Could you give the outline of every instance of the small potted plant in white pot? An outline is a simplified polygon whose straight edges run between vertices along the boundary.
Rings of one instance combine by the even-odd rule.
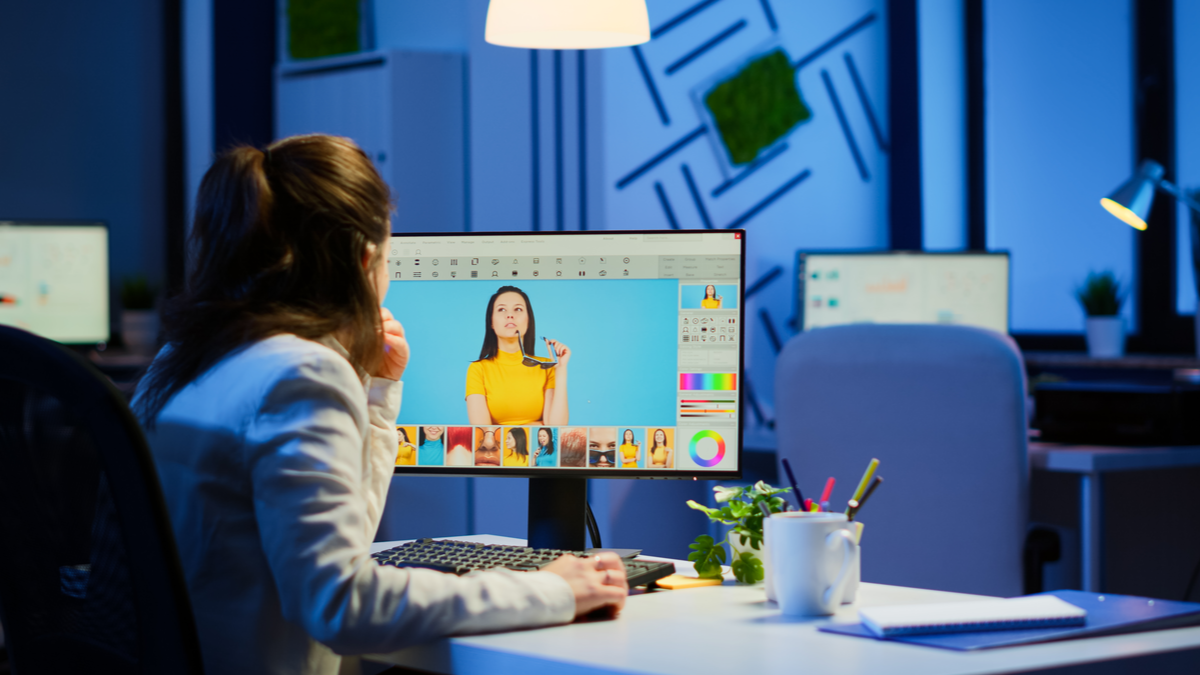
[[[139,354],[152,354],[157,345],[160,324],[158,312],[155,307],[157,298],[157,288],[141,274],[123,279],[121,290],[122,313],[121,318],[121,334],[126,347],[132,352]]]
[[[742,583],[753,584],[764,580],[766,559],[763,553],[763,506],[772,513],[786,511],[786,502],[782,494],[791,492],[791,488],[775,488],[761,481],[753,485],[736,487],[714,487],[715,501],[722,506],[713,509],[688,499],[687,506],[706,514],[712,522],[734,526],[725,539],[718,543],[710,535],[700,535],[689,547],[694,550],[688,556],[700,578],[720,578],[722,574],[721,566],[727,559],[724,544],[728,543],[731,551],[731,567],[736,579]]]
[[[1091,272],[1082,285],[1076,289],[1076,295],[1086,315],[1086,330],[1089,355],[1093,358],[1117,358],[1123,356],[1125,344],[1125,330],[1120,310],[1123,299],[1123,292],[1113,271]]]

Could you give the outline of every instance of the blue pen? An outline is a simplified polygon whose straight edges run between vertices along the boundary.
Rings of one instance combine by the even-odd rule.
[[[802,511],[803,509],[804,500],[793,473],[790,466],[788,459],[784,458],[781,463],[787,475],[789,481],[793,489],[796,500]]]

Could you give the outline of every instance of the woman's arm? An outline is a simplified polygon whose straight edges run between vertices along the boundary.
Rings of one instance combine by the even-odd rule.
[[[395,426],[400,407],[403,383],[381,377],[371,378],[367,393],[368,406],[369,477],[366,483],[368,518],[368,533],[373,537],[379,526],[386,501],[388,491],[399,451],[399,435]]]
[[[363,466],[364,433],[371,432],[369,402],[350,364],[338,357],[298,365],[269,388],[257,414],[245,432],[246,461],[254,500],[254,516],[265,555],[275,581],[284,618],[303,626],[310,635],[341,653],[387,652],[448,634],[565,622],[572,618],[571,589],[556,579],[542,578],[537,573],[478,575],[473,579],[376,565],[368,558],[371,539]]]
[[[553,341],[548,341],[549,346],[557,354],[558,362],[554,369],[555,379],[555,388],[545,390],[543,414],[542,419],[546,425],[555,426],[569,425],[568,392],[567,384],[568,372],[568,364],[571,354],[570,349],[561,342]]]
[[[673,448],[669,447],[665,448],[666,452],[666,459],[663,468],[673,468]]]
[[[471,425],[491,425],[493,422],[487,404],[486,396],[482,394],[470,394],[466,398],[468,417]]]

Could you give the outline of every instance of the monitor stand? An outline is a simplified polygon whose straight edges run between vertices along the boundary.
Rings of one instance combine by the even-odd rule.
[[[586,539],[587,478],[564,477],[542,478],[529,478],[528,521],[528,543],[530,547],[581,551],[586,549]]]

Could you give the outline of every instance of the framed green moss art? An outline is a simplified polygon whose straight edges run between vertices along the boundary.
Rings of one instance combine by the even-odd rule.
[[[288,55],[293,59],[311,59],[361,51],[361,15],[360,0],[287,0]]]
[[[795,71],[783,48],[773,48],[751,57],[734,69],[725,71],[699,88],[698,104],[718,139],[726,159],[733,169],[748,164],[788,135],[797,127],[812,118],[812,110],[805,104],[797,84]]]

